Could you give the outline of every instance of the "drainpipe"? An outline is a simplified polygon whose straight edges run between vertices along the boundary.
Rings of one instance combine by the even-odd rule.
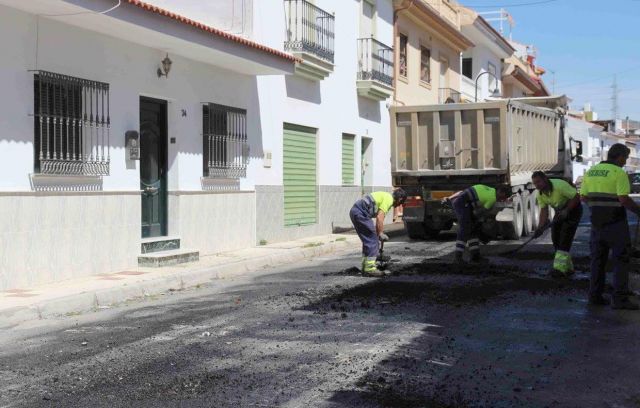
[[[397,22],[399,13],[403,11],[407,10],[414,6],[414,0],[409,0],[409,4],[405,6],[401,7],[394,11],[393,20],[393,28],[394,62],[396,53],[395,46],[396,39],[398,38],[399,33],[398,26]],[[405,104],[397,100],[397,74],[396,76],[397,67],[394,63],[393,88],[393,104],[395,105],[400,104],[405,105]]]

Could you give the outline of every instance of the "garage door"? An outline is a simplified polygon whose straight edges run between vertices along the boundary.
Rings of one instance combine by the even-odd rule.
[[[313,224],[317,222],[317,197],[316,168],[316,129],[286,124],[284,128],[283,142],[284,146],[284,165],[283,169],[284,191],[284,218],[285,226],[292,226]]]

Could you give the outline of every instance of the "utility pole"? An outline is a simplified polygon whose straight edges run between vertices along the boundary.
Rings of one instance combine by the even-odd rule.
[[[618,96],[619,92],[617,84],[617,77],[615,74],[614,76],[612,88],[613,92],[612,97],[612,112],[614,121],[618,119]]]

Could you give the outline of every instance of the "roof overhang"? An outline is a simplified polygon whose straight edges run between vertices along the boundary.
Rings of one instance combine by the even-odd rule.
[[[514,65],[508,74],[503,75],[503,83],[515,85],[521,88],[530,93],[534,94],[540,90],[539,84],[532,78],[526,72],[516,65]]]
[[[99,13],[114,7],[114,0],[0,0],[1,4],[49,19],[166,52],[246,75],[280,75],[293,73],[297,59],[289,54],[225,32],[137,0],[122,0],[120,6],[105,14]]]
[[[572,100],[565,95],[555,95],[557,96],[534,97],[510,98],[510,100],[524,103],[528,105],[550,108],[551,109],[562,108],[566,109],[571,101]]]
[[[461,16],[461,32],[477,44],[481,43],[485,45],[501,58],[507,58],[515,53],[515,49],[495,28],[476,12],[464,6],[457,6]]]
[[[422,0],[399,0],[394,3],[395,11],[406,16],[416,23],[421,26],[444,42],[449,44],[457,52],[461,52],[475,45],[472,41],[463,34],[460,30],[445,19],[431,6]]]

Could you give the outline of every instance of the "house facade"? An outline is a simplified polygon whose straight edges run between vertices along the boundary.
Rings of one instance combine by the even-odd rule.
[[[395,58],[396,64],[395,75],[396,81],[394,103],[402,105],[426,105],[450,102],[461,102],[460,85],[460,53],[474,45],[460,30],[460,13],[456,2],[445,0],[394,0],[395,18]]]
[[[515,50],[514,54],[505,60],[502,73],[503,91],[503,97],[508,98],[515,98],[537,96],[551,96],[542,79],[545,70],[535,65],[536,52],[535,47],[510,40],[510,44]]]
[[[392,94],[392,6],[390,0],[342,2],[324,1],[222,1],[206,6],[194,1],[155,0],[150,2],[124,0],[114,7],[113,1],[57,0],[46,2],[0,1],[0,42],[5,53],[0,81],[5,97],[0,100],[0,165],[7,175],[0,180],[0,240],[4,251],[0,260],[0,290],[123,270],[141,265],[159,265],[162,259],[196,260],[199,256],[330,232],[336,227],[349,225],[348,208],[365,190],[390,189],[389,126],[384,100]]]
[[[460,89],[463,100],[467,102],[484,101],[491,97],[502,97],[502,77],[503,61],[512,56],[515,51],[512,45],[481,16],[475,11],[465,7],[459,6],[461,26],[461,32],[476,45],[464,51],[461,56],[461,80]]]

